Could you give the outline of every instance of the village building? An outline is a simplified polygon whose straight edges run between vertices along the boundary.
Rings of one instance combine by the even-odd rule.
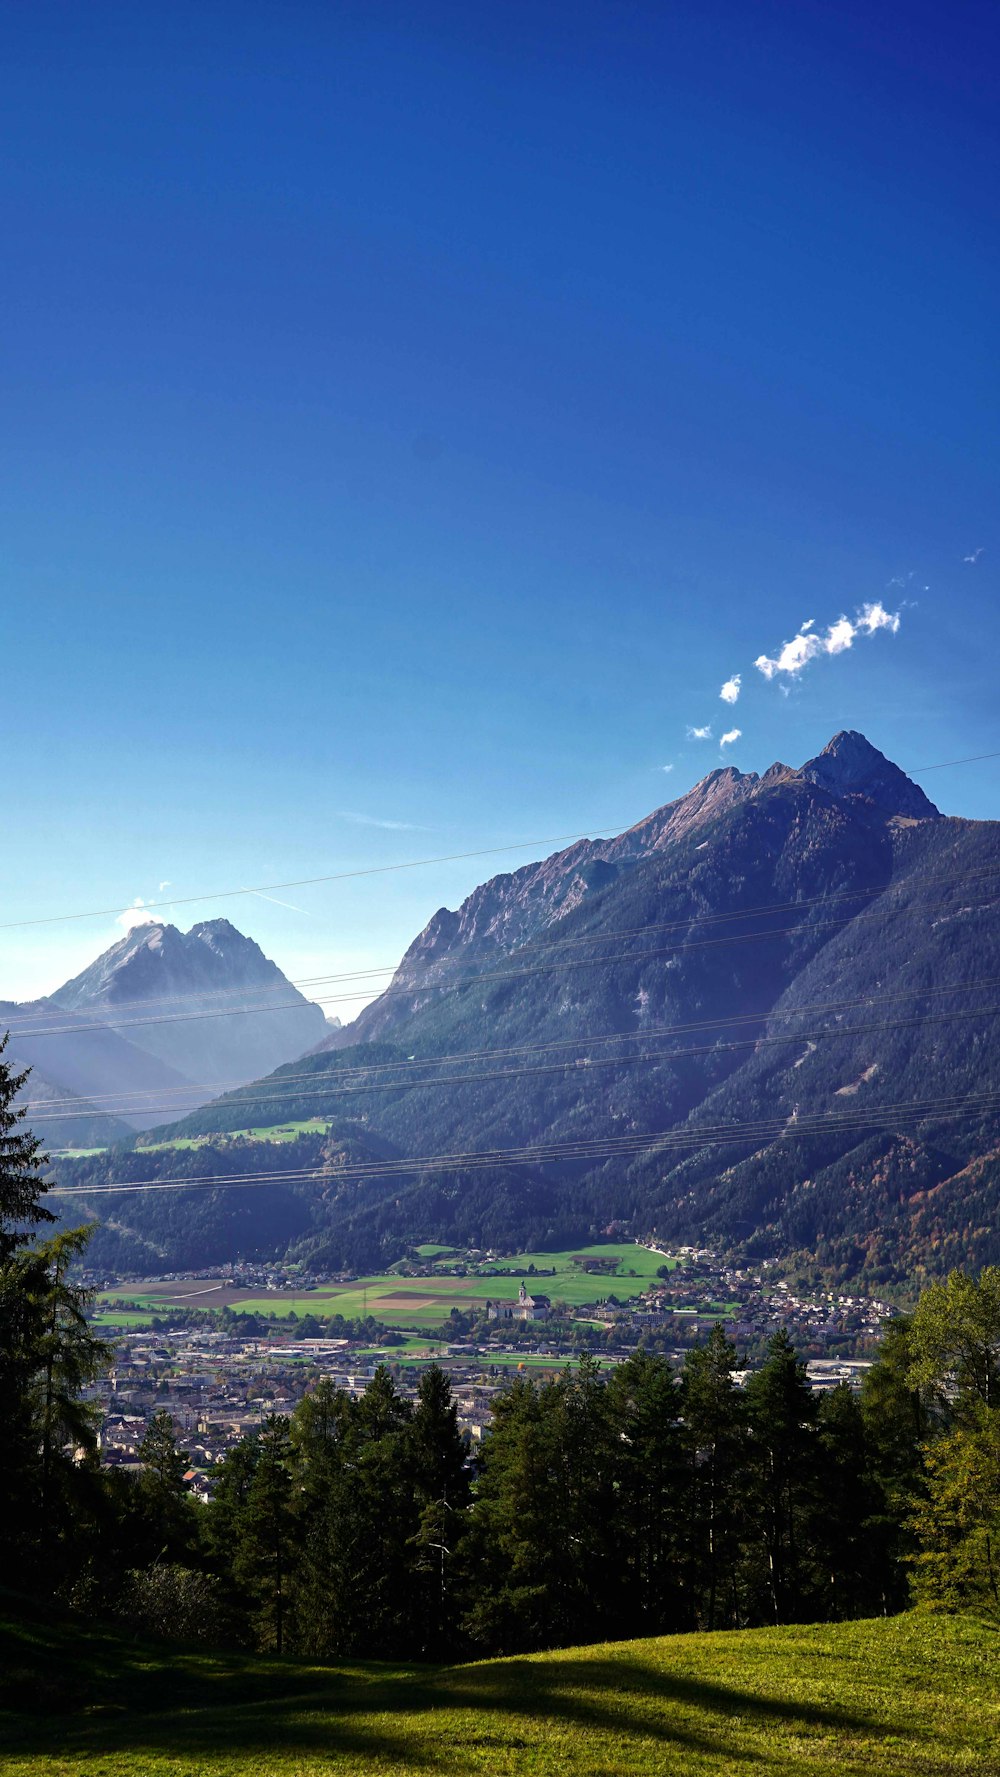
[[[487,1300],[487,1317],[492,1320],[523,1322],[548,1319],[551,1307],[549,1296],[543,1295],[530,1295],[522,1280],[517,1302]]]

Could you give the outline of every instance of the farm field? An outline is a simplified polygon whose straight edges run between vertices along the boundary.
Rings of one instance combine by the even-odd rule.
[[[448,1668],[359,1665],[320,1667],[302,1661],[144,1647],[94,1627],[0,1624],[0,1767],[8,1777],[324,1777],[529,1777],[746,1777],[834,1777],[951,1777],[955,1772],[996,1775],[1000,1742],[1000,1699],[995,1682],[998,1630],[973,1620],[908,1614],[894,1619],[683,1636],[593,1646]]]
[[[303,1135],[323,1134],[328,1126],[328,1118],[315,1117],[309,1119],[268,1126],[250,1127],[225,1133],[173,1139],[168,1141],[150,1142],[140,1139],[137,1145],[142,1151],[151,1152],[192,1150],[208,1145],[222,1146],[239,1139],[278,1144],[291,1142]]]
[[[139,1311],[150,1316],[172,1308],[230,1308],[265,1315],[293,1311],[299,1316],[340,1314],[349,1319],[372,1315],[390,1327],[419,1330],[439,1326],[455,1307],[480,1306],[488,1300],[515,1300],[525,1272],[534,1264],[536,1275],[523,1278],[529,1290],[580,1307],[600,1302],[610,1294],[630,1295],[651,1287],[660,1266],[673,1263],[662,1254],[628,1243],[605,1243],[581,1249],[520,1255],[480,1266],[478,1274],[455,1274],[462,1262],[449,1247],[424,1255],[434,1264],[432,1274],[415,1278],[391,1271],[341,1283],[322,1284],[311,1290],[286,1291],[234,1286],[224,1279],[175,1280],[171,1282],[139,1282],[102,1292],[98,1300],[99,1320],[112,1326],[116,1314]],[[586,1264],[597,1260],[609,1268],[588,1272]]]

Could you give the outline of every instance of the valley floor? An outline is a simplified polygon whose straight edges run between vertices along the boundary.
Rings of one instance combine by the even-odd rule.
[[[6,1777],[340,1777],[401,1777],[405,1774],[603,1777],[754,1773],[754,1777],[836,1772],[867,1777],[1000,1772],[1000,1631],[969,1619],[910,1614],[895,1619],[636,1641],[449,1668],[315,1667],[301,1662],[135,1648],[112,1635],[62,1627],[0,1625],[0,1768]]]

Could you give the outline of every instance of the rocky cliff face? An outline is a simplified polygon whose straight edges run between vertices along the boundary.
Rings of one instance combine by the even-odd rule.
[[[814,758],[797,770],[775,762],[763,776],[727,767],[712,771],[685,795],[661,807],[632,828],[610,840],[582,841],[542,861],[493,878],[474,891],[456,912],[442,907],[406,952],[387,992],[363,1011],[355,1021],[327,1038],[319,1047],[341,1048],[383,1037],[438,998],[444,989],[486,962],[513,953],[604,892],[643,861],[671,853],[736,810],[767,799],[782,787],[803,799],[807,785],[817,789],[859,823],[883,829],[889,820],[922,821],[942,818],[921,789],[859,733],[843,730]]]

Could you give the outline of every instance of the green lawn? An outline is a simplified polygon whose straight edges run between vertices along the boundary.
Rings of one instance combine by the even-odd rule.
[[[654,1777],[943,1777],[1000,1770],[1000,1693],[996,1684],[998,1631],[967,1620],[912,1615],[890,1620],[636,1641],[442,1669],[368,1665],[323,1668],[292,1661],[150,1650],[107,1635],[38,1626],[20,1632],[0,1630],[0,1765],[5,1777],[399,1777]]]

